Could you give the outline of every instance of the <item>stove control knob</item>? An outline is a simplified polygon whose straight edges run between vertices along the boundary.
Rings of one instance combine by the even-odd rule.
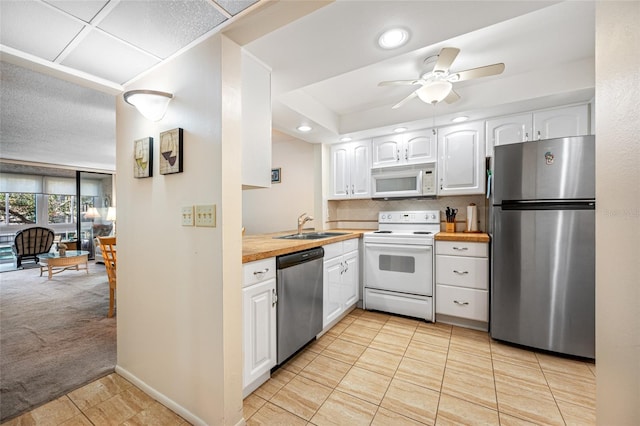
[[[431,217],[432,219],[436,219],[436,215],[434,213]]]

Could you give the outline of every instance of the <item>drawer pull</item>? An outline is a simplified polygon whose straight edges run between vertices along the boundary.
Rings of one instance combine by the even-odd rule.
[[[465,275],[469,273],[468,271],[463,271],[453,270],[453,272],[459,275]]]
[[[253,273],[255,277],[259,279],[263,277],[269,270],[269,268],[266,268],[260,271],[254,271]]]
[[[460,302],[456,300],[454,300],[454,303],[461,306],[469,305],[469,302]]]
[[[455,250],[462,251],[466,251],[469,249],[466,247],[455,247],[454,245],[453,249]]]

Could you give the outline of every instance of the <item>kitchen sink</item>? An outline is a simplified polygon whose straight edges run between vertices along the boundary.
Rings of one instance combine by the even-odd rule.
[[[327,238],[344,235],[347,235],[347,233],[339,232],[309,232],[311,233],[293,234],[283,236],[273,237],[279,239],[304,240],[313,240]]]

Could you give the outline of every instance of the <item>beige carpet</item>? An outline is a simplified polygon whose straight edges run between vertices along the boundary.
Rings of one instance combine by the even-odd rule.
[[[4,421],[36,407],[113,371],[116,363],[116,316],[107,319],[109,300],[109,288],[104,266],[89,262],[89,275],[84,271],[65,271],[48,280],[46,274],[41,278],[39,268],[0,273],[0,421]]]

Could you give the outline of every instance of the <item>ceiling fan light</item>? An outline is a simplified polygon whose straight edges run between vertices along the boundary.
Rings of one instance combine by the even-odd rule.
[[[384,32],[378,39],[379,46],[385,49],[391,49],[399,47],[403,45],[408,41],[409,37],[409,32],[401,28],[394,28]]]
[[[124,101],[133,106],[146,118],[152,121],[159,121],[164,117],[169,103],[173,96],[171,93],[151,90],[132,90],[124,93]]]
[[[417,95],[423,102],[433,104],[440,102],[448,96],[452,89],[452,83],[445,81],[434,81],[424,85],[419,89],[416,92]]]

